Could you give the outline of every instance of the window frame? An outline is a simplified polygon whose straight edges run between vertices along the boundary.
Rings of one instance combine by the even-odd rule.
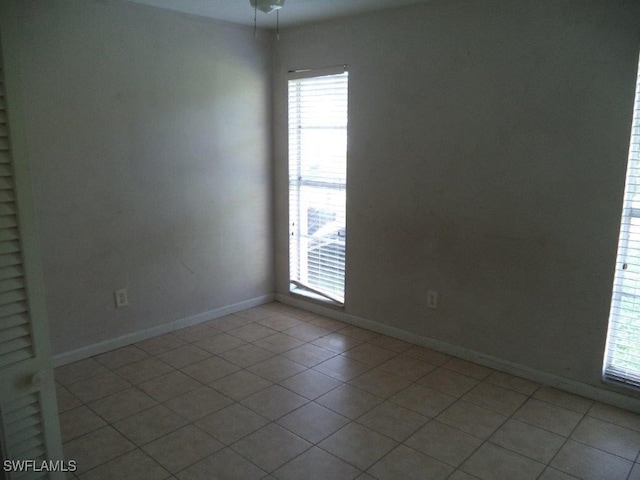
[[[288,216],[289,290],[291,294],[297,295],[323,303],[339,307],[344,306],[344,299],[346,288],[346,202],[348,149],[346,144],[348,136],[348,113],[349,81],[347,64],[340,66],[290,71],[287,80],[287,99],[288,105],[287,124],[288,146]],[[297,82],[337,76],[343,76],[345,85],[340,94],[346,97],[344,121],[344,172],[343,179],[334,178],[324,179],[305,177],[301,171],[306,165],[301,153],[302,132],[292,133],[292,128],[300,128],[302,123],[301,118],[302,101],[296,104],[298,115],[296,121],[292,123],[292,90]],[[341,292],[336,292],[313,284],[308,275],[310,249],[305,242],[309,236],[309,228],[303,221],[308,219],[308,215],[302,215],[300,209],[304,202],[301,187],[318,190],[318,194],[324,190],[331,193],[343,192],[344,199],[335,203],[343,209],[337,223],[342,217],[344,221],[342,228],[338,230],[336,244],[342,243],[342,260],[338,252],[328,256],[341,268]],[[321,254],[318,253],[318,276],[322,275]],[[293,152],[292,137],[296,137],[297,151]],[[296,197],[296,205],[291,199]],[[305,254],[308,260],[302,259]],[[307,233],[301,234],[304,229]],[[341,128],[334,127],[337,131]],[[298,96],[300,90],[298,85]]]
[[[621,216],[619,238],[616,260],[610,312],[602,373],[602,380],[636,389],[640,388],[640,57],[639,59],[633,108],[633,117],[630,136],[623,204]],[[636,368],[623,367],[625,361],[620,358],[623,354],[620,347],[625,341],[619,339],[625,328],[636,328],[636,332],[627,332],[628,338],[638,337],[638,345],[630,356],[636,357]],[[637,328],[624,318],[630,313],[638,317]],[[630,298],[637,304],[630,308],[624,308],[623,304],[624,298]],[[638,231],[633,239],[632,227],[636,227]],[[637,272],[632,271],[629,266],[637,268]],[[632,281],[638,287],[629,287]],[[633,290],[632,294],[624,290]],[[627,365],[634,362],[628,361]]]

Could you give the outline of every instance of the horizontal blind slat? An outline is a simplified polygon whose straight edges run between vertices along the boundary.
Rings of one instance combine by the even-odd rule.
[[[290,278],[298,285],[305,285],[317,292],[322,292],[341,302],[344,296],[344,267],[346,240],[346,164],[348,109],[348,73],[302,78],[289,81],[289,194],[290,216]]]
[[[604,367],[604,374],[606,378],[640,388],[640,62],[639,64],[629,154],[624,200],[614,282]]]

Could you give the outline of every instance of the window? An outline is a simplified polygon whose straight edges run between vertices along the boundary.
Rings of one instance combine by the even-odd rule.
[[[348,73],[344,67],[337,69],[292,73],[288,84],[289,106],[289,242],[291,291],[304,291],[339,304],[344,303],[345,274],[346,214],[348,87]]]
[[[612,301],[604,369],[605,378],[640,387],[640,65],[639,65],[629,154],[625,192]]]

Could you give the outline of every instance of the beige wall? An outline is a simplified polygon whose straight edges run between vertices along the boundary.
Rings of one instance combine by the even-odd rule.
[[[146,7],[118,3],[80,0],[15,0],[19,17],[20,73],[42,248],[47,300],[54,354],[62,353],[272,293],[273,289],[270,143],[270,37],[264,34],[256,41],[251,28],[238,27]],[[113,291],[127,287],[130,307],[115,310]]]
[[[277,48],[274,72],[274,138],[276,181],[276,291],[287,294],[286,101],[286,71],[348,63],[350,87],[346,298],[344,312],[530,368],[599,387],[605,341],[629,139],[640,33],[640,3],[633,1],[514,1],[444,1],[284,30]],[[439,291],[438,310],[426,309],[426,290]]]

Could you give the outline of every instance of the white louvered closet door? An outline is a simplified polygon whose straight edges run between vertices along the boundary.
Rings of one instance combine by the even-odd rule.
[[[44,297],[39,266],[39,262],[27,169],[24,163],[23,143],[18,133],[21,122],[18,112],[18,80],[3,67],[11,56],[9,42],[4,41],[11,26],[6,3],[0,0],[0,17],[4,19],[0,31],[0,154],[0,452],[2,463],[0,467],[0,479],[65,478],[64,473],[52,473],[42,469],[42,462],[62,460],[62,454],[55,396],[55,390],[44,304]],[[34,460],[38,468],[20,472],[5,472],[4,460]],[[9,99],[6,91],[12,92]],[[12,109],[15,100],[16,110]]]

